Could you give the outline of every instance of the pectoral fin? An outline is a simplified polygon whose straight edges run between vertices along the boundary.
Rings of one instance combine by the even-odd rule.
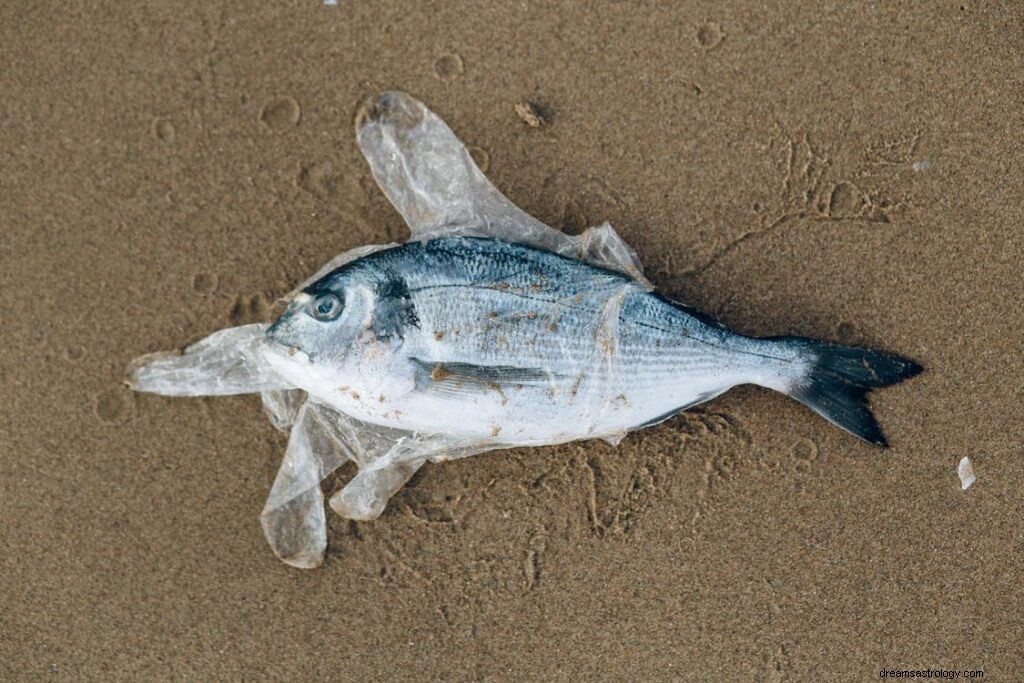
[[[455,362],[431,362],[413,358],[415,369],[415,388],[420,391],[438,392],[451,395],[492,390],[501,393],[507,386],[549,383],[563,378],[542,368],[536,368],[496,365],[489,366]]]

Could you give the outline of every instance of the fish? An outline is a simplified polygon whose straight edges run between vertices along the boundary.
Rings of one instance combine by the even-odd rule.
[[[273,425],[290,434],[287,451],[260,519],[273,553],[290,565],[308,569],[322,563],[327,542],[321,481],[347,461],[356,462],[357,474],[329,500],[330,508],[349,519],[374,520],[421,465],[501,449],[600,438],[616,444],[627,432],[654,426],[739,385],[756,384],[789,396],[840,428],[871,444],[887,446],[887,439],[868,402],[870,391],[900,383],[923,371],[917,362],[893,353],[794,336],[754,337],[734,332],[710,316],[660,293],[647,279],[637,254],[607,222],[572,237],[548,227],[513,204],[488,181],[451,129],[425,105],[403,92],[387,92],[367,102],[356,120],[356,139],[378,184],[412,230],[409,242],[364,246],[341,253],[286,297],[286,308],[275,321],[224,329],[181,351],[145,355],[129,364],[125,382],[137,391],[176,396],[260,394]]]
[[[760,339],[737,334],[710,317],[650,290],[626,275],[554,253],[491,238],[456,236],[403,244],[346,264],[307,287],[266,333],[279,350],[271,362],[276,373],[317,400],[362,421],[394,428],[443,433],[456,440],[527,447],[617,435],[657,424],[740,384],[756,384],[789,395],[851,434],[877,445],[887,442],[865,399],[867,391],[897,383],[921,371],[916,363],[895,355],[790,336]]]

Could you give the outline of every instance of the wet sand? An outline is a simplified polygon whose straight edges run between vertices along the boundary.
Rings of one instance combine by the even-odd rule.
[[[341,2],[240,5],[11,2],[0,8],[0,451],[0,678],[7,680],[211,679],[458,680],[870,680],[886,669],[984,669],[987,680],[1020,680],[1024,511],[1021,102],[1024,49],[1021,4],[896,3],[825,10],[782,2],[670,6],[641,2],[470,5]],[[468,143],[497,186],[539,219],[572,232],[608,219],[638,251],[656,285],[746,333],[803,335],[889,349],[919,360],[926,374],[874,396],[873,405],[893,445],[884,451],[856,441],[787,398],[745,387],[612,447],[600,441],[499,453],[424,468],[374,523],[350,523],[330,513],[329,554],[321,569],[300,572],[276,560],[256,521],[285,447],[253,396],[194,400],[131,395],[120,381],[127,361],[145,352],[184,345],[224,326],[267,318],[273,302],[340,250],[405,238],[407,230],[375,186],[353,140],[353,117],[366,96],[394,87],[423,99]],[[978,482],[962,492],[956,465],[969,454]]]

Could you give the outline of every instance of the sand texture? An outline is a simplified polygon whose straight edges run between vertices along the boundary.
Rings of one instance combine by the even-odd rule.
[[[482,4],[306,0],[282,3],[6,2],[0,10],[0,680],[873,680],[882,669],[983,669],[986,681],[1024,679],[1024,361],[1023,9],[1020,2],[803,3],[509,2]],[[893,445],[885,451],[857,441],[781,395],[745,387],[611,447],[601,441],[504,452],[423,468],[376,522],[350,523],[329,512],[329,555],[320,570],[300,571],[278,562],[264,541],[257,518],[286,445],[253,396],[189,400],[131,394],[121,383],[125,365],[138,354],[185,345],[225,326],[269,319],[275,300],[344,248],[406,239],[407,229],[373,182],[354,140],[353,119],[367,96],[392,88],[409,91],[446,120],[499,188],[539,219],[573,233],[607,219],[637,249],[654,284],[749,335],[796,334],[888,349],[919,360],[927,373],[874,396],[873,405]],[[969,455],[977,482],[963,491],[956,465]],[[335,491],[352,471],[327,482]]]

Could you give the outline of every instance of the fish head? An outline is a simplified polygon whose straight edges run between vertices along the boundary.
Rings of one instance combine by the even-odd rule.
[[[321,373],[331,369],[336,374],[352,364],[353,356],[358,350],[358,341],[372,316],[375,295],[372,288],[348,268],[327,275],[294,295],[288,307],[267,330],[266,337],[275,354],[277,370],[293,376],[296,370],[307,370],[313,366]]]

